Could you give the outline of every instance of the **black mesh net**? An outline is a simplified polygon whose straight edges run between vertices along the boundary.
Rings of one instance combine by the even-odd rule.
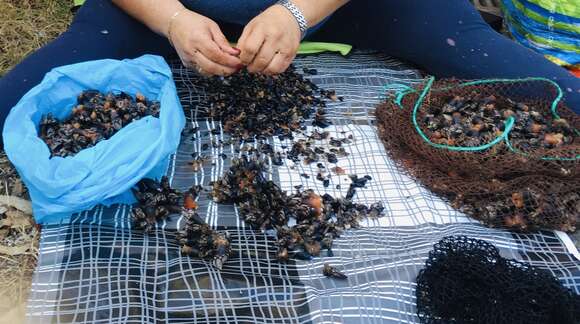
[[[580,323],[580,296],[565,288],[550,272],[513,260],[503,258],[496,247],[484,241],[461,236],[444,238],[434,246],[434,250],[430,252],[425,268],[421,270],[417,278],[417,313],[422,323],[507,323],[511,324],[522,323],[551,323],[565,324]]]

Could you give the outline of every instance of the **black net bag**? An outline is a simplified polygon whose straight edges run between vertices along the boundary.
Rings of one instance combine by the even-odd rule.
[[[548,271],[513,260],[503,258],[496,247],[484,241],[461,236],[444,238],[434,246],[423,269],[418,273],[416,294],[417,302],[417,315],[422,323],[440,323],[523,324],[539,323],[546,324],[571,324],[580,322],[580,297],[565,287]]]
[[[563,94],[556,84],[546,79],[531,78],[519,80],[491,80],[469,81],[445,80],[436,82],[432,79],[418,89],[404,89],[376,109],[380,135],[390,156],[429,189],[449,200],[453,206],[493,227],[505,226],[524,231],[542,228],[575,231],[580,207],[580,118],[559,101]]]

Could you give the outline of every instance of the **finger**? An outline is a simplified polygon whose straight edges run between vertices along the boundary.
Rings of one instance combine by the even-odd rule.
[[[230,75],[237,71],[238,69],[227,66],[221,65],[211,60],[207,57],[200,51],[198,51],[193,55],[192,59],[195,63],[201,70],[200,73],[204,74],[225,76]]]
[[[220,27],[216,24],[217,25],[210,25],[210,31],[213,39],[221,49],[223,51],[230,55],[237,56],[240,54],[240,50],[232,47],[229,43],[228,41],[219,28]]]
[[[251,33],[253,30],[253,26],[250,22],[249,24],[245,26],[239,39],[238,40],[236,45],[238,49],[241,48],[241,44],[244,44],[247,38]]]
[[[189,69],[194,70],[195,70],[201,74],[204,74],[202,69],[195,63],[194,59],[194,55],[190,55],[186,54],[182,55],[179,52],[178,54],[183,65],[184,66]]]
[[[295,56],[281,52],[276,54],[268,66],[264,70],[264,74],[273,75],[279,74],[284,72],[288,68],[292,61]]]
[[[185,66],[187,68],[194,68],[195,66],[195,64],[192,60],[191,56],[188,55],[180,52],[181,51],[178,51],[178,55],[184,67]]]
[[[263,44],[259,51],[252,62],[248,67],[248,71],[254,73],[262,73],[266,67],[270,64],[277,52],[279,52],[276,47],[276,43],[270,40],[266,40]]]
[[[238,44],[241,51],[240,58],[244,65],[250,65],[254,61],[255,57],[259,52],[262,45],[265,40],[265,36],[260,30],[255,30],[248,35],[246,39],[242,40],[242,42]]]
[[[241,68],[242,62],[238,57],[226,53],[212,40],[208,39],[199,45],[199,49],[203,54],[206,57],[212,61],[221,65],[227,66],[232,68],[237,69]]]

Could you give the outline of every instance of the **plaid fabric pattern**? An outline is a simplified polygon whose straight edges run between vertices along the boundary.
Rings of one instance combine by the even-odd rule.
[[[351,154],[337,163],[348,172],[372,177],[366,188],[358,190],[354,200],[364,203],[383,202],[386,207],[386,217],[366,221],[362,228],[348,231],[335,241],[333,257],[324,255],[311,261],[292,260],[285,264],[277,262],[275,240],[272,234],[252,230],[240,221],[235,206],[219,205],[202,195],[199,202],[199,212],[213,228],[230,232],[234,253],[219,272],[204,261],[181,256],[174,235],[182,220],[176,215],[161,224],[148,236],[130,228],[130,206],[99,207],[76,215],[72,223],[45,228],[42,233],[39,259],[28,307],[28,322],[33,323],[292,323],[418,323],[415,313],[415,277],[422,267],[433,244],[448,235],[465,235],[490,241],[501,249],[504,256],[524,261],[549,270],[567,286],[580,293],[580,261],[574,257],[573,245],[566,234],[554,232],[519,234],[484,227],[462,215],[420,186],[396,167],[386,154],[376,134],[373,108],[380,102],[385,84],[396,83],[415,84],[421,80],[418,72],[382,55],[358,52],[346,58],[328,54],[298,58],[296,62],[298,68],[318,68],[318,75],[308,77],[322,87],[334,90],[346,100],[329,104],[328,115],[334,124],[329,129],[335,138],[353,134],[355,141],[344,148]],[[201,102],[204,94],[196,85],[197,76],[176,63],[173,67],[180,98],[189,119],[188,128],[199,127],[195,136],[185,133],[179,151],[173,156],[167,173],[174,187],[185,189],[194,184],[208,185],[227,169],[231,158],[236,155],[233,144],[211,146],[204,152],[203,145],[226,140],[219,123],[207,119]],[[298,185],[335,195],[344,195],[348,187],[348,177],[332,176],[330,187],[324,188],[318,180],[301,178],[300,173],[316,174],[311,167],[286,161],[284,166],[271,168],[270,176],[287,191]],[[349,276],[348,281],[336,281],[322,276],[323,263],[329,263]],[[211,159],[196,173],[189,165],[192,151],[208,155]],[[270,143],[279,148],[287,143],[271,138]]]

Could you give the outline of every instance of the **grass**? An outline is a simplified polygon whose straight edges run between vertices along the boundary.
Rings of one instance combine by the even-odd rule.
[[[0,76],[4,74],[16,64],[29,54],[53,39],[66,29],[71,19],[70,7],[72,0],[0,0]]]
[[[72,17],[69,9],[72,1],[68,0],[0,0],[0,77],[6,73],[26,56],[56,37],[67,28]],[[30,253],[13,256],[0,254],[0,323],[8,323],[15,324],[24,322],[25,307],[29,292],[36,263],[38,241],[33,241]],[[17,176],[4,154],[0,151],[0,182],[2,194],[8,191]]]

